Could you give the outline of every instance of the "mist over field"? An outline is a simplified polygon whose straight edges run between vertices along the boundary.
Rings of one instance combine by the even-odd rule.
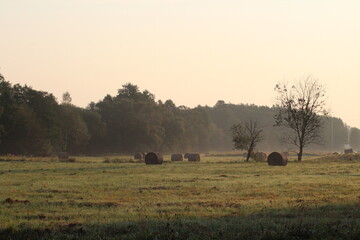
[[[155,97],[150,91],[140,91],[138,86],[129,83],[120,88],[117,95],[113,96],[107,95],[99,102],[91,102],[87,108],[81,108],[72,104],[70,94],[64,94],[62,102],[58,103],[51,93],[36,90],[26,86],[13,85],[2,79],[0,99],[2,103],[0,118],[1,133],[0,154],[20,154],[40,156],[48,156],[63,152],[74,154],[98,155],[158,151],[166,153],[183,152],[206,152],[233,151],[231,128],[233,124],[244,123],[250,119],[257,120],[263,128],[263,139],[257,147],[256,151],[297,151],[295,147],[282,142],[283,136],[291,134],[288,130],[275,126],[274,116],[277,112],[276,107],[236,104],[231,104],[220,100],[213,106],[199,106],[191,109],[185,106],[176,106],[172,100],[155,101]],[[346,144],[351,146],[356,150],[360,148],[360,130],[346,125],[340,118],[324,116],[322,120],[321,139],[318,144],[309,145],[305,151],[342,152]]]
[[[358,102],[360,80],[360,0],[295,1],[267,0],[0,0],[0,240],[235,240],[360,240],[360,118]]]

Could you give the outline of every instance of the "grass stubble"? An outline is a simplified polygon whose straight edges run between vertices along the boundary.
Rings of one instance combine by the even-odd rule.
[[[0,239],[360,239],[360,159],[356,156],[344,159],[339,156],[309,158],[298,164],[291,160],[286,167],[271,167],[264,163],[251,162],[246,164],[240,157],[208,157],[197,163],[167,161],[162,165],[149,166],[124,156],[103,158],[77,157],[75,162],[62,162],[49,158],[20,158],[16,157],[0,159]]]

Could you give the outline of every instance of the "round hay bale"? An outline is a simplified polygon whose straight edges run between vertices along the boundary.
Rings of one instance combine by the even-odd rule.
[[[185,153],[184,156],[185,159],[188,159],[189,155],[189,153]]]
[[[353,149],[345,149],[344,152],[345,154],[349,154],[353,153]]]
[[[183,161],[183,155],[181,154],[172,154],[171,157],[171,161]]]
[[[287,156],[283,153],[276,152],[272,152],[268,157],[267,159],[268,165],[275,166],[286,166],[288,161],[288,160]]]
[[[254,160],[257,162],[265,162],[267,159],[267,154],[263,152],[256,152],[254,155]]]
[[[196,153],[191,153],[193,154],[189,154],[188,157],[188,161],[193,162],[199,162],[200,160],[200,154]]]
[[[58,154],[58,158],[61,160],[68,160],[69,158],[69,154],[66,152],[59,152]]]
[[[163,162],[163,158],[162,154],[155,152],[150,152],[146,154],[145,159],[145,163],[148,165],[158,164],[162,164]]]
[[[145,159],[144,158],[145,154],[144,156],[143,153],[137,152],[136,154],[135,152],[134,159],[139,160]]]

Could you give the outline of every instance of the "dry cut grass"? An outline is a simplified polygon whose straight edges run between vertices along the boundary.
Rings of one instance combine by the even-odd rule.
[[[360,192],[360,160],[355,157],[349,160],[342,156],[329,156],[321,158],[308,158],[302,163],[295,163],[292,158],[287,167],[270,167],[265,163],[243,162],[243,158],[237,156],[204,158],[198,163],[166,161],[164,165],[154,166],[145,165],[142,161],[134,161],[127,156],[100,158],[77,157],[75,162],[60,162],[56,159],[14,158],[0,160],[0,239],[187,239],[357,239],[360,223]]]

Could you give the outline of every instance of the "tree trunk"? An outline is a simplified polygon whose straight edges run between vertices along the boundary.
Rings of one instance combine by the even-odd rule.
[[[252,149],[249,149],[247,154],[246,161],[247,162],[248,162],[252,152]]]
[[[298,155],[298,162],[301,162],[302,160],[303,150],[303,146],[300,146],[299,152]]]

